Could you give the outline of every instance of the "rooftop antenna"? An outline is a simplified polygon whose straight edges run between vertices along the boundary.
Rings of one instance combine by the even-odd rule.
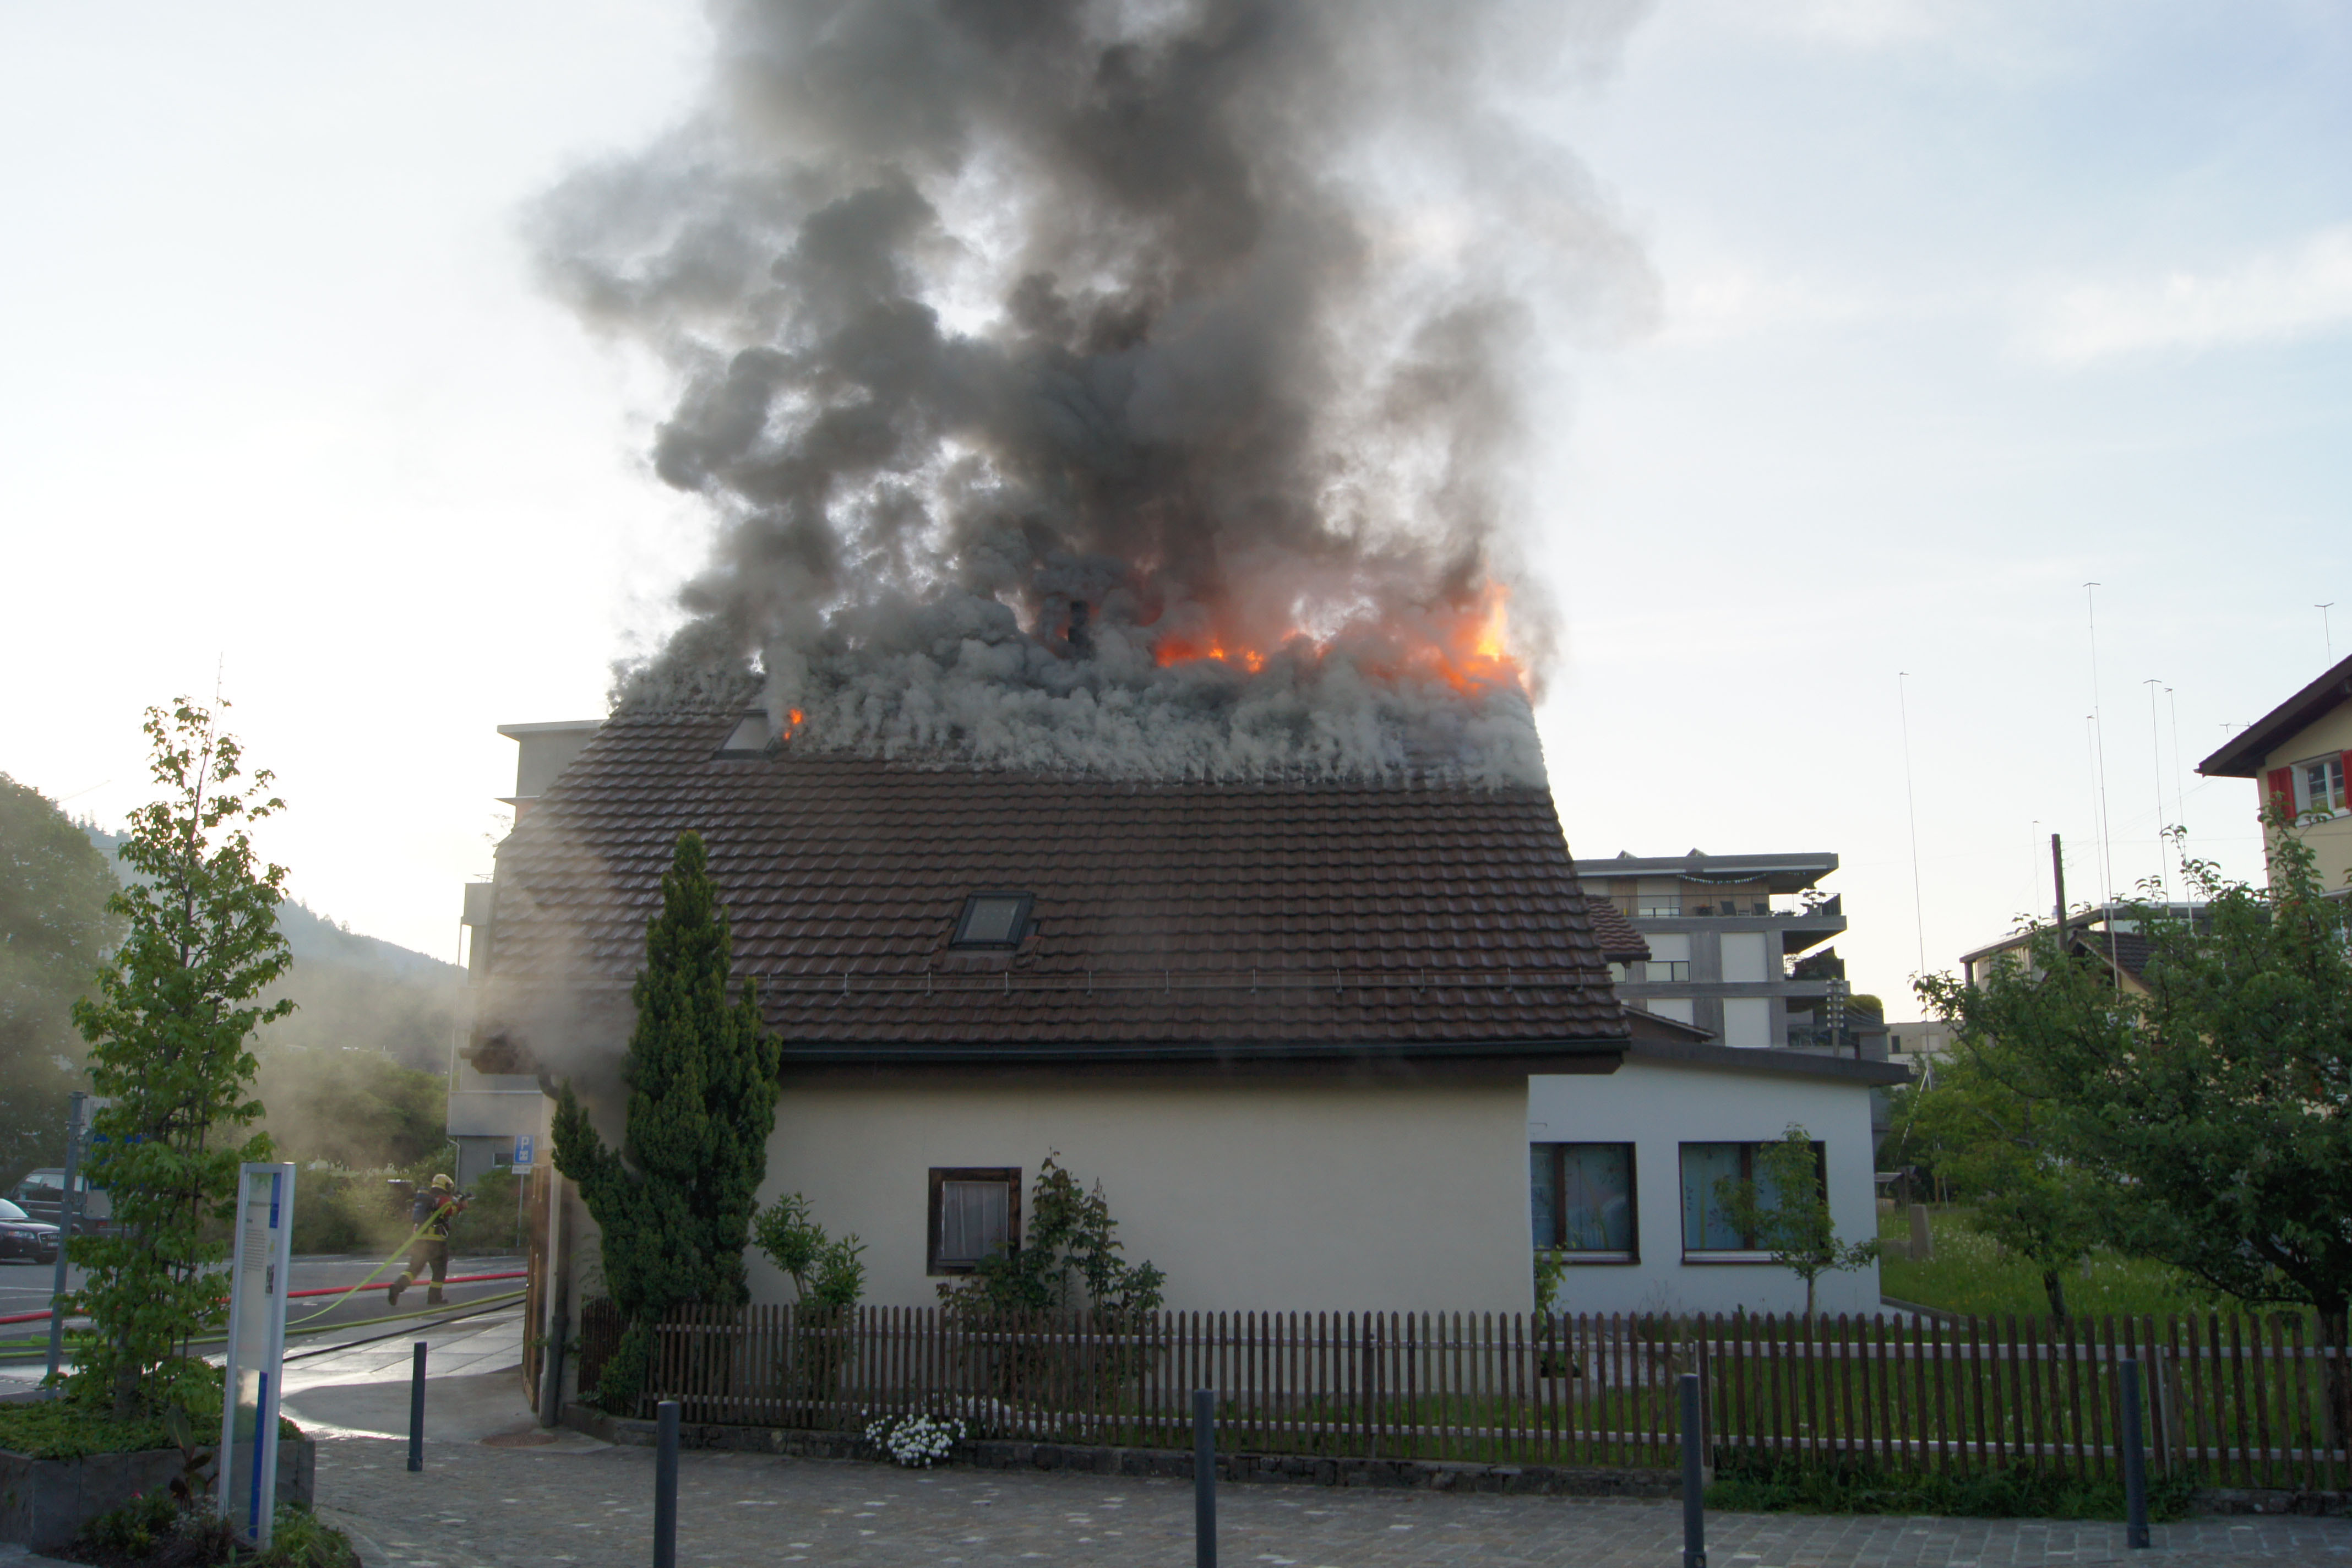
[[[2185,770],[2179,734],[2177,693],[2168,685],[2165,689],[2169,710],[2175,763],[2176,826],[2182,829],[2182,836],[2177,842],[2184,876],[2184,897],[2188,895],[2187,879],[2185,784]]]
[[[2143,683],[2149,687],[2152,752],[2152,773],[2157,803],[2157,826],[2160,884],[2164,891],[2167,902],[2170,903],[2169,868],[2166,854],[2166,847],[2162,783],[2162,752],[2157,688],[2161,684],[2160,678],[2150,678]]]
[[[1907,722],[1907,671],[1898,671],[1898,702],[1901,718],[1906,773],[1906,802],[1909,817],[1911,855],[1915,894],[1915,931],[1916,935],[1919,963],[1918,974],[1924,977],[1927,973],[1924,940],[1924,907],[1920,879],[1915,795],[1913,787],[1912,767]]]
[[[2096,776],[2097,769],[2094,714],[2085,714],[2086,769],[2090,774],[2089,803],[2092,825],[2095,833],[2098,822],[2098,795]],[[2095,879],[2103,874],[2095,841],[2090,852],[2093,862],[2090,871]]]
[[[2033,845],[2030,857],[2029,889],[2034,889],[2038,883],[2040,868],[2040,819],[2033,819],[2032,824]],[[2030,892],[2029,897],[2022,908],[2030,911],[2039,892]]]
[[[2094,581],[2085,584],[2092,679],[2093,710],[2090,716],[2093,759],[2096,784],[2095,804],[2102,853],[2103,900],[2112,901],[2116,880],[2104,764],[2104,743],[2095,626],[2095,588],[2103,584]]]
[[[2327,659],[2331,667],[2333,663],[2332,646],[2332,632],[2328,613],[2335,602],[2331,601],[2315,605],[2320,611],[2323,620],[2323,632],[2327,652]]]

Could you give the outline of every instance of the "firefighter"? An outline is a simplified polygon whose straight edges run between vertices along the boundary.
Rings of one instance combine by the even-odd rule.
[[[387,1305],[396,1307],[404,1291],[429,1268],[432,1281],[426,1300],[427,1307],[446,1304],[443,1286],[447,1275],[450,1229],[457,1216],[467,1208],[467,1194],[457,1193],[451,1176],[444,1173],[435,1175],[427,1187],[415,1194],[410,1218],[417,1233],[411,1246],[408,1266],[388,1289]]]

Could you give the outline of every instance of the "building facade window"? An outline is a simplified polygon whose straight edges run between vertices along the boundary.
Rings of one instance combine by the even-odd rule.
[[[1530,1144],[1531,1215],[1534,1245],[1538,1249],[1561,1251],[1573,1262],[1629,1263],[1639,1261],[1634,1150],[1631,1143],[1549,1142]]]
[[[1021,1174],[1019,1168],[932,1168],[929,1172],[929,1275],[967,1274],[975,1271],[981,1260],[997,1251],[1016,1249],[1019,1244]]]
[[[1759,1170],[1756,1159],[1759,1142],[1693,1142],[1680,1145],[1683,1247],[1685,1258],[1709,1258],[1730,1261],[1764,1260],[1757,1237],[1741,1229],[1723,1209],[1717,1185],[1725,1179],[1757,1183],[1759,1205],[1769,1208],[1779,1196],[1769,1174]],[[1825,1147],[1817,1142],[1813,1145],[1817,1166],[1825,1184]]]
[[[2302,763],[2297,766],[2297,805],[2300,812],[2333,816],[2347,809],[2343,758],[2341,754]]]
[[[1642,978],[1644,983],[1687,983],[1690,978],[1690,965],[1687,960],[1662,960],[1654,958],[1643,963]]]
[[[1763,997],[1738,997],[1724,999],[1721,1040],[1725,1046],[1738,1048],[1767,1048],[1773,1045],[1770,999]]]

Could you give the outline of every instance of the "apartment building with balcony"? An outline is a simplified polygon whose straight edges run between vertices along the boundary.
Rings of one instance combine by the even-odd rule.
[[[1887,1053],[1885,1026],[1876,1014],[1849,1005],[1843,966],[1826,945],[1848,928],[1839,897],[1818,887],[1840,864],[1832,852],[1713,856],[1695,849],[1685,856],[1580,859],[1575,866],[1590,899],[1607,901],[1643,937],[1650,957],[1620,966],[1619,993],[1629,1005],[1706,1030],[1730,1047],[1796,1049],[1885,1061]]]

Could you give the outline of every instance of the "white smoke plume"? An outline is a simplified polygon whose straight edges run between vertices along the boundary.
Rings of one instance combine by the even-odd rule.
[[[1548,342],[1638,326],[1651,310],[1651,277],[1577,160],[1526,128],[1521,108],[1604,68],[1638,9],[1621,0],[717,0],[712,87],[691,121],[638,154],[580,173],[538,215],[541,258],[557,289],[592,322],[662,356],[682,385],[652,453],[660,478],[706,499],[719,520],[715,559],[683,592],[689,621],[658,658],[626,674],[624,700],[657,703],[757,666],[774,725],[800,744],[839,745],[1150,777],[1445,769],[1501,781],[1542,778],[1528,701],[1554,648],[1550,613],[1513,571],[1525,395]]]

